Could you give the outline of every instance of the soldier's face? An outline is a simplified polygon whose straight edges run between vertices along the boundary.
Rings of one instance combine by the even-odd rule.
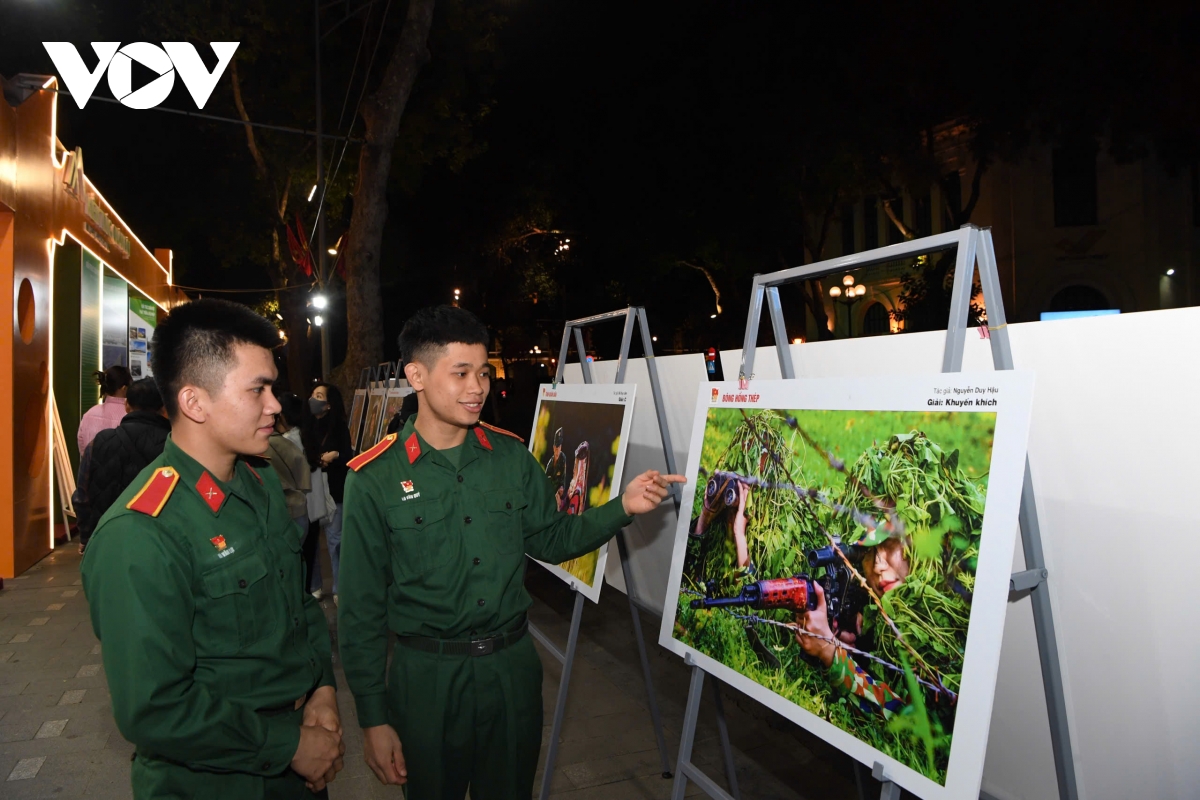
[[[481,344],[471,345],[452,342],[444,348],[434,364],[430,365],[418,362],[411,363],[411,371],[406,369],[410,382],[420,394],[421,413],[429,412],[440,421],[463,427],[475,424],[478,420],[490,388],[490,372],[488,368],[486,347]]]
[[[864,558],[863,565],[864,577],[875,592],[881,595],[899,586],[909,574],[910,567],[904,555],[904,545],[899,539],[888,539],[870,550]]]
[[[244,455],[258,455],[266,451],[269,438],[274,428],[274,417],[282,408],[270,389],[278,374],[270,351],[255,345],[241,344],[235,346],[236,364],[227,374],[221,390],[208,396],[205,424],[208,433],[226,450]]]

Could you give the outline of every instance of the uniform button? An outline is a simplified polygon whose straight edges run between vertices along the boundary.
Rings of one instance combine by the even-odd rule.
[[[238,584],[239,588],[243,588],[243,589],[247,587],[247,583],[245,579],[239,579]]]
[[[481,607],[485,605],[485,600],[481,598],[477,601],[477,605]]]
[[[270,770],[271,766],[270,762],[264,762],[261,766],[263,771],[267,771]]]
[[[285,576],[284,570],[280,569],[279,572],[280,578],[284,578]]]
[[[424,518],[420,516],[416,516],[414,521],[417,525],[422,524]]]
[[[294,617],[293,620],[295,626],[298,627],[299,623],[299,621],[298,617]]]
[[[464,523],[467,524],[471,524],[472,520],[473,519],[469,516],[465,516],[467,517],[464,517]]]
[[[478,565],[482,562],[481,561],[479,557],[475,557],[474,559],[473,557],[473,563],[474,565]]]
[[[506,502],[506,508],[507,510],[511,510],[512,506],[511,502]]]
[[[465,480],[464,479],[462,475],[458,475],[457,477],[457,481],[460,483],[461,483]]]

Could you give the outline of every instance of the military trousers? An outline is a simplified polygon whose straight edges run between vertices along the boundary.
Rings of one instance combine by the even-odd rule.
[[[304,779],[289,768],[279,775],[268,777],[239,773],[219,773],[196,769],[138,751],[130,768],[134,800],[321,800],[328,797],[327,792],[313,793],[306,787]],[[302,718],[302,710],[287,713],[299,728]]]
[[[426,653],[398,644],[394,648],[388,683],[388,710],[390,722],[400,738],[408,774],[406,800],[463,800],[469,790],[471,800],[530,800],[543,731],[542,666],[531,637],[527,635],[513,645],[481,657]]]

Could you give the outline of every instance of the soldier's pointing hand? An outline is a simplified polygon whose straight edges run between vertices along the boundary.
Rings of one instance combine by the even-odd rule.
[[[656,470],[649,470],[635,477],[627,486],[622,496],[622,507],[628,515],[635,515],[649,512],[655,508],[669,495],[669,485],[687,482],[684,475],[664,475]]]

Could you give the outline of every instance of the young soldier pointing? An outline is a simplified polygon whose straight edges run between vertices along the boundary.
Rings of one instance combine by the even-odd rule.
[[[526,610],[532,602],[523,585],[525,555],[555,564],[596,549],[638,514],[653,510],[684,477],[649,471],[631,481],[622,496],[576,517],[561,513],[546,472],[515,435],[477,422],[489,389],[486,328],[467,310],[444,306],[419,312],[405,325],[399,346],[409,361],[404,370],[418,397],[418,413],[401,430],[352,461],[345,494],[339,635],[347,682],[355,696],[367,763],[384,784],[407,784],[408,800],[462,800],[469,789],[472,800],[502,800],[531,797],[542,731],[542,666],[527,630]],[[388,629],[399,637],[389,670],[387,662]]]

